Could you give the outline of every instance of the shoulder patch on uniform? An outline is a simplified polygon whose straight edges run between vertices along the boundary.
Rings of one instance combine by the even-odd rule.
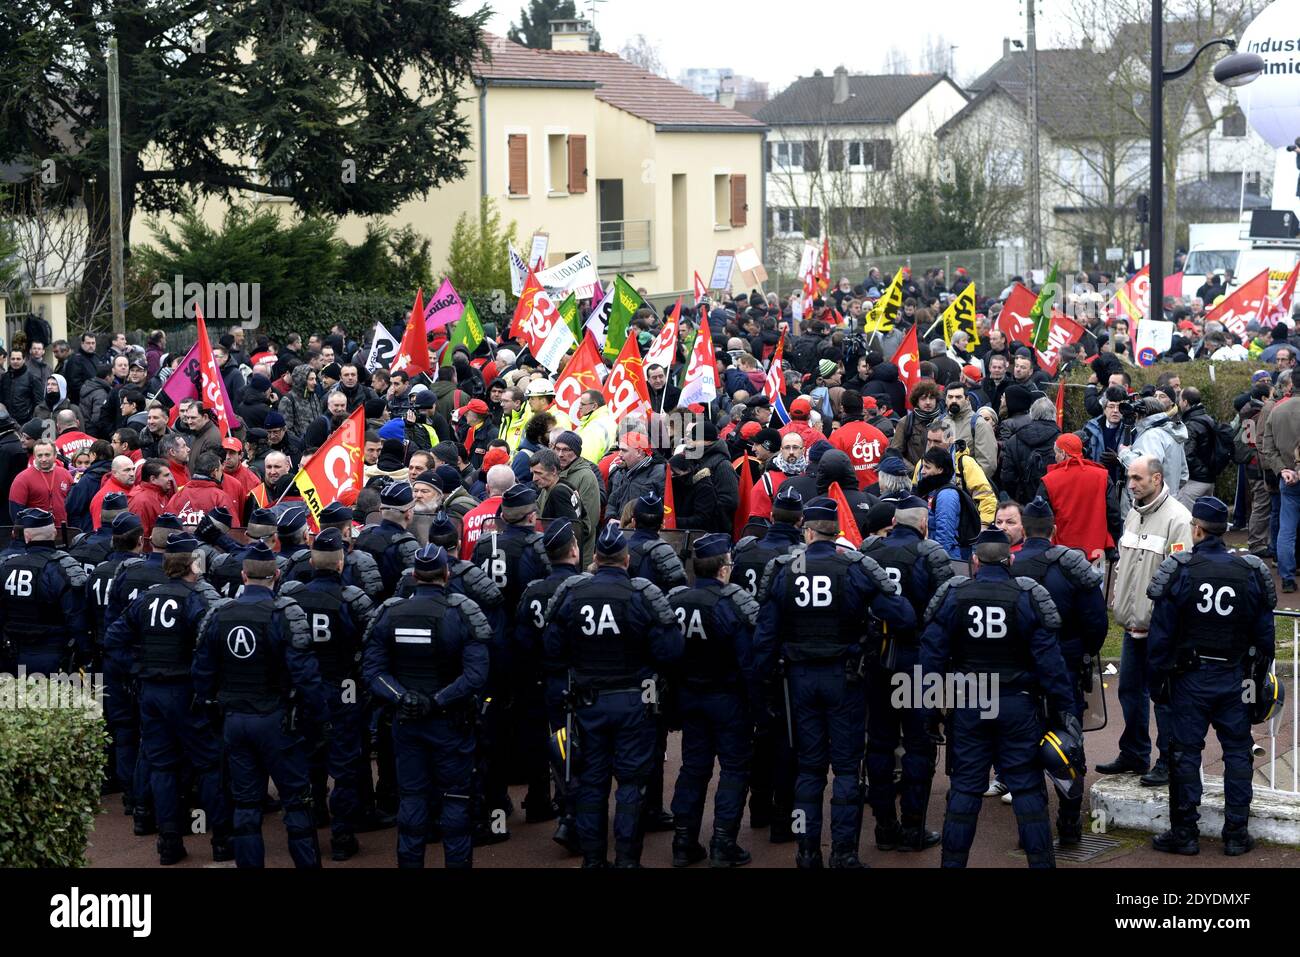
[[[942,583],[932,597],[924,612],[924,621],[927,625],[934,617],[942,606],[949,590],[959,588],[970,580],[964,576],[954,576]]]
[[[1032,579],[1021,576],[1014,579],[1021,589],[1028,592],[1042,620],[1045,627],[1054,630],[1060,630],[1061,622],[1059,611],[1046,588]]]
[[[282,596],[291,596],[305,587],[306,583],[296,580],[284,581],[280,588],[279,594]]]
[[[754,597],[745,589],[733,583],[727,583],[722,590],[722,595],[731,600],[750,625],[755,625],[760,608]]]
[[[1147,597],[1153,601],[1160,600],[1166,593],[1171,580],[1179,566],[1185,565],[1190,559],[1190,553],[1180,553],[1166,558],[1159,564],[1150,581],[1146,593]]]
[[[633,578],[632,583],[643,583],[636,588],[646,600],[652,611],[658,618],[661,624],[675,626],[676,620],[671,608],[661,589],[647,579]]]
[[[1270,609],[1275,608],[1277,603],[1276,587],[1270,570],[1265,562],[1257,556],[1248,554],[1240,556],[1259,578],[1263,587],[1265,598]]]

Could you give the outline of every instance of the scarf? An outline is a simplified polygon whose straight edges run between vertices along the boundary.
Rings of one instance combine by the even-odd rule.
[[[782,457],[777,457],[775,460],[777,467],[787,476],[795,476],[803,474],[806,470],[808,466],[808,459],[805,454],[798,459],[792,462]]]

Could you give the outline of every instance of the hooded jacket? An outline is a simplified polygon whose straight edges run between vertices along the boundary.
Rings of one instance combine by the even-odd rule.
[[[700,462],[701,466],[710,470],[713,485],[717,502],[717,513],[711,530],[722,532],[732,532],[735,515],[739,504],[739,482],[737,474],[731,465],[731,457],[725,440],[718,440],[704,447]]]
[[[0,377],[0,400],[6,407],[11,418],[20,425],[33,418],[36,408],[44,402],[44,379],[32,371],[25,363],[17,372],[7,368]]]
[[[661,459],[649,458],[644,460],[632,469],[622,467],[611,469],[609,483],[609,493],[604,515],[606,520],[620,518],[623,506],[649,491],[653,491],[656,496],[663,496],[666,465]]]
[[[693,469],[689,474],[670,477],[673,484],[673,501],[676,512],[674,518],[675,528],[711,531],[721,531],[719,524],[725,518],[729,527],[725,530],[731,532],[730,516],[725,515],[718,505],[712,469],[704,467],[698,460],[692,463]]]
[[[236,526],[240,524],[241,510],[226,490],[207,476],[194,476],[182,489],[171,496],[167,503],[166,510],[176,515],[183,525],[190,526],[198,524],[208,512],[219,506],[224,506],[231,514]]]
[[[79,406],[85,430],[98,438],[109,439],[112,429],[111,422],[100,423],[111,393],[111,385],[102,379],[92,377],[81,383]]]
[[[1166,486],[1173,497],[1177,497],[1183,483],[1188,480],[1188,468],[1184,445],[1189,437],[1184,423],[1172,421],[1167,413],[1155,413],[1137,421],[1134,441],[1127,451],[1120,456],[1126,469],[1138,458],[1145,455],[1153,456],[1162,462]]]
[[[999,475],[999,484],[1002,490],[1022,504],[1031,501],[1047,468],[1055,461],[1054,444],[1061,432],[1054,421],[1030,419],[1011,430],[1004,444]]]
[[[906,407],[906,389],[899,379],[897,366],[891,362],[885,362],[873,368],[862,393],[865,396],[874,396],[879,404],[888,408],[898,415],[904,414]]]
[[[111,459],[93,461],[77,480],[68,494],[65,503],[68,525],[88,532],[93,528],[90,512],[90,506],[92,499],[99,490],[105,476],[109,474],[111,469]]]
[[[271,410],[271,405],[266,393],[251,386],[247,386],[243,391],[236,405],[236,411],[246,427],[264,428],[266,416]]]
[[[324,415],[325,409],[323,401],[314,389],[308,391],[306,383],[312,370],[309,364],[303,363],[292,369],[292,389],[282,397],[277,407],[285,419],[287,431],[302,438],[314,421]]]

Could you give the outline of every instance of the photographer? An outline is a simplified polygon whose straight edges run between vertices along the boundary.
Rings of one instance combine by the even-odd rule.
[[[1084,445],[1084,453],[1087,458],[1107,468],[1111,483],[1125,483],[1125,470],[1119,459],[1119,448],[1132,443],[1136,418],[1136,410],[1123,387],[1111,386],[1104,391],[1100,414],[1085,423],[1084,427],[1077,433]]]

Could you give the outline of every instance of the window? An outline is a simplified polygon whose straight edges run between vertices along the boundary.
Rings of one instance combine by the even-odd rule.
[[[1249,171],[1244,173],[1245,179],[1245,189],[1258,195],[1262,195],[1262,173],[1259,171]]]
[[[796,237],[808,235],[820,235],[820,210],[812,207],[799,208],[795,207],[775,207],[771,209],[772,217],[772,227],[774,235],[786,237]]]
[[[1247,133],[1246,117],[1240,109],[1234,107],[1224,114],[1222,118],[1222,136],[1236,138],[1245,137]]]
[[[553,194],[567,192],[567,175],[568,169],[566,135],[562,134],[547,133],[548,179],[548,191]]]
[[[804,161],[803,142],[778,142],[773,144],[775,155],[775,165],[781,169],[802,169]]]
[[[528,192],[527,143],[527,134],[510,134],[507,139],[508,155],[508,195],[525,196]]]
[[[892,143],[888,140],[846,141],[848,168],[855,171],[887,171],[891,168],[892,158]]]

